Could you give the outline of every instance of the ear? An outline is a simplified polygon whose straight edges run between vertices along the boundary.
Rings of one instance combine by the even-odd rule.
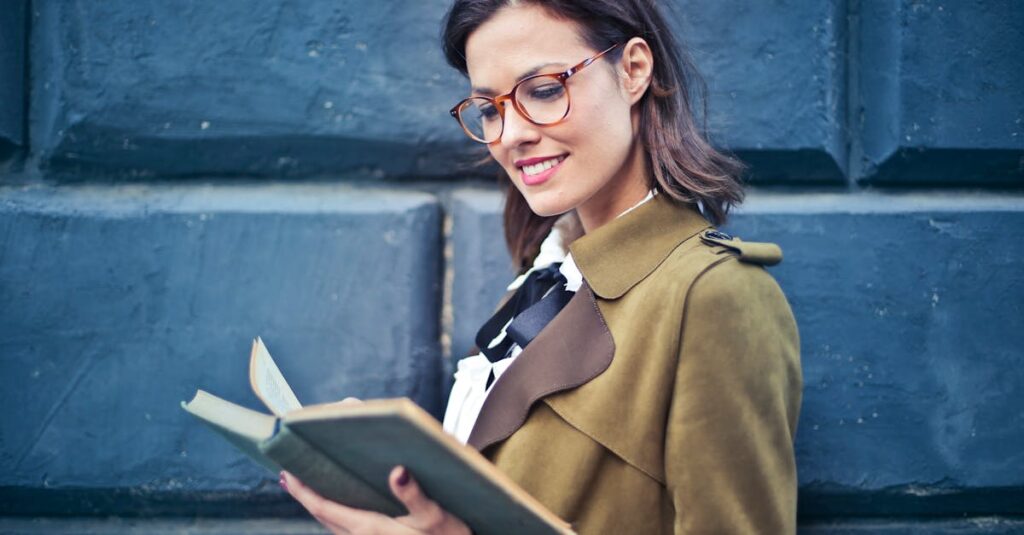
[[[625,43],[620,64],[623,76],[623,88],[631,106],[640,100],[649,88],[653,75],[654,60],[651,48],[645,40],[639,37],[634,37]]]

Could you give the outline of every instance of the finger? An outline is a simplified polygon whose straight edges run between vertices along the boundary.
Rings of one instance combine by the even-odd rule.
[[[281,476],[285,490],[290,494],[313,516],[332,531],[346,533],[354,530],[356,526],[372,521],[374,516],[381,516],[376,513],[368,511],[352,508],[324,498],[302,483],[298,478],[286,471],[282,471]]]
[[[360,404],[365,403],[361,399],[353,397],[349,397],[343,399],[343,400],[331,403],[331,405],[336,406],[344,406]]]
[[[446,517],[445,511],[433,501],[428,498],[406,468],[402,466],[396,466],[389,475],[389,482],[392,492],[405,506],[409,510],[409,515],[395,519],[400,522],[416,529],[427,531],[438,529],[444,524]]]

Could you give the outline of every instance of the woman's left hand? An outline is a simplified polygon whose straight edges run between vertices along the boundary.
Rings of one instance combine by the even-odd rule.
[[[381,534],[414,535],[428,534],[435,535],[470,535],[471,531],[462,521],[445,511],[433,501],[426,497],[406,469],[397,465],[391,472],[388,479],[393,494],[405,505],[410,514],[394,518],[376,512],[353,508],[323,498],[288,472],[281,472],[281,485],[323,525],[334,534]]]

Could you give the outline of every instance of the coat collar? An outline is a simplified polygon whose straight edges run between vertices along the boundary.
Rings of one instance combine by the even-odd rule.
[[[581,272],[595,294],[605,299],[617,299],[657,268],[679,244],[711,225],[692,205],[678,205],[661,192],[652,199],[628,213],[577,239],[570,247],[573,258]]]
[[[562,310],[519,355],[495,384],[484,402],[467,443],[480,451],[508,438],[525,422],[532,404],[545,396],[580,386],[601,374],[611,365],[615,351],[615,343],[597,304],[596,295],[606,299],[617,299],[653,271],[682,242],[710,225],[694,208],[675,204],[662,193],[629,213],[576,240],[571,246],[572,254],[584,277],[583,286]]]

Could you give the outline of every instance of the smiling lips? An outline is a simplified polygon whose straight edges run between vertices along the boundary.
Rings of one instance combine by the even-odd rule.
[[[551,157],[534,158],[517,161],[516,164],[521,170],[521,177],[524,183],[529,186],[533,186],[541,184],[547,181],[557,170],[565,159],[566,155]]]

